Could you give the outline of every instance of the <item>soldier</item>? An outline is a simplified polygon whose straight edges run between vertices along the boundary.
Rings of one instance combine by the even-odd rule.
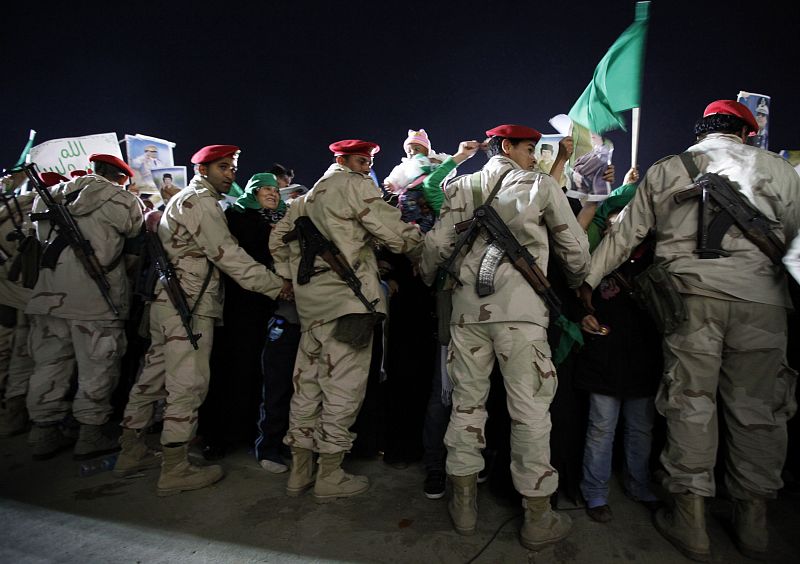
[[[47,459],[70,444],[72,440],[63,434],[59,425],[70,410],[67,394],[77,365],[77,391],[72,402],[72,414],[80,424],[80,434],[73,450],[75,459],[85,459],[118,449],[116,441],[107,435],[103,428],[112,413],[110,399],[119,377],[120,359],[126,348],[124,324],[129,308],[128,282],[122,255],[125,242],[139,233],[142,223],[142,209],[136,197],[121,188],[134,173],[126,164],[114,155],[92,154],[95,172],[59,185],[54,191],[53,198],[63,203],[90,244],[105,273],[109,297],[120,313],[116,315],[71,247],[62,245],[49,220],[37,221],[38,239],[46,244],[38,279],[25,311],[31,317],[29,342],[35,366],[29,385],[27,407],[34,425],[29,434],[29,441],[34,459]],[[44,212],[46,208],[41,198],[37,197],[33,206],[33,212]]]
[[[510,262],[501,260],[493,271],[481,258],[495,247],[479,236],[456,269],[461,283],[452,294],[451,337],[447,370],[453,383],[452,412],[445,439],[448,451],[446,466],[454,491],[448,507],[457,533],[471,535],[477,530],[477,477],[485,462],[480,451],[485,445],[484,432],[490,373],[497,358],[508,392],[508,407],[512,422],[511,445],[511,473],[515,487],[525,498],[526,515],[521,532],[521,543],[532,550],[566,537],[572,525],[568,516],[552,512],[549,499],[558,485],[558,475],[549,462],[550,403],[556,391],[557,379],[547,340],[548,311],[543,301]],[[534,148],[542,134],[531,128],[518,125],[502,125],[487,131],[489,160],[480,172],[455,179],[446,189],[446,198],[439,221],[426,238],[420,269],[425,283],[432,284],[438,269],[452,254],[456,236],[454,224],[472,218],[473,211],[496,188],[500,188],[491,204],[516,238],[536,259],[542,270],[546,273],[550,238],[567,271],[568,282],[577,287],[585,274],[589,258],[587,237],[577,222],[559,185],[548,175],[534,171]],[[479,273],[493,280],[494,290],[484,297],[477,296],[476,285]]]
[[[215,321],[221,319],[223,310],[223,287],[220,280],[220,269],[247,290],[265,294],[272,298],[291,296],[290,283],[279,278],[245,252],[230,234],[224,214],[219,202],[230,189],[235,177],[239,148],[231,145],[211,145],[200,149],[190,160],[195,166],[195,175],[188,186],[171,198],[157,226],[158,236],[170,261],[174,267],[190,307],[192,332],[200,335],[197,351],[192,345],[178,313],[163,288],[159,288],[150,310],[151,345],[145,357],[145,367],[131,390],[122,423],[121,452],[113,471],[116,476],[125,476],[158,464],[158,459],[145,445],[141,432],[151,424],[156,401],[166,398],[162,436],[163,460],[156,491],[162,496],[209,486],[223,477],[223,469],[218,465],[198,467],[188,461],[188,445],[196,433],[198,410],[207,393],[210,375],[209,362]]]
[[[423,238],[417,227],[401,222],[399,211],[385,202],[369,174],[378,145],[360,140],[344,140],[329,145],[336,160],[310,191],[296,199],[286,216],[277,224],[270,237],[270,250],[275,261],[276,273],[293,277],[302,334],[294,370],[295,391],[291,403],[289,429],[284,441],[292,450],[293,463],[286,490],[288,496],[297,496],[313,486],[315,499],[319,503],[363,493],[369,486],[367,477],[350,475],[340,468],[344,455],[351,448],[354,438],[349,429],[355,420],[365,395],[375,325],[386,314],[386,300],[381,289],[373,246],[377,242],[398,253],[417,255]],[[320,257],[315,260],[314,273],[307,285],[297,285],[300,256],[295,242],[289,248],[282,239],[301,215],[308,217],[323,235],[337,246],[360,282],[363,296],[375,310],[371,313],[343,280]],[[312,453],[319,452],[319,471],[314,479]]]
[[[0,291],[0,382],[0,397],[3,403],[0,407],[0,437],[7,437],[26,431],[28,420],[26,398],[30,376],[33,370],[33,364],[28,348],[29,319],[24,311],[29,299],[38,274],[38,256],[39,244],[35,237],[35,231],[28,218],[36,192],[15,195],[13,186],[3,198],[5,204],[0,210]],[[40,175],[43,182],[48,187],[69,180],[55,172],[45,172]]]
[[[800,178],[787,162],[775,154],[744,144],[749,131],[756,131],[759,126],[748,108],[732,100],[719,100],[708,105],[694,129],[698,141],[682,155],[666,157],[651,167],[632,200],[614,223],[593,255],[591,269],[581,292],[584,298],[592,287],[624,261],[651,229],[656,235],[655,261],[665,268],[685,303],[686,317],[664,340],[664,375],[655,405],[668,422],[667,444],[660,458],[668,474],[664,485],[674,498],[674,510],[660,509],[655,518],[656,528],[686,556],[703,562],[711,558],[704,514],[704,498],[715,495],[714,467],[718,444],[717,399],[719,394],[727,426],[726,486],[734,500],[733,524],[737,546],[746,555],[763,557],[768,545],[765,499],[774,498],[782,483],[780,476],[787,449],[786,422],[796,410],[794,395],[797,374],[786,365],[786,310],[790,305],[784,272],[738,226],[732,225],[713,254],[699,253],[698,228],[699,204],[688,202],[677,204],[674,198],[699,176],[699,171],[719,174],[767,219],[772,235],[786,241],[800,228]]]

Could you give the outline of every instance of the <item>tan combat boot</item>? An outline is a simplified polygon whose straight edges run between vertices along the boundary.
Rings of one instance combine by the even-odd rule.
[[[568,536],[572,527],[572,520],[568,515],[553,511],[551,506],[549,497],[524,497],[523,506],[526,510],[524,516],[524,522],[520,530],[520,541],[523,546],[532,550],[538,550],[546,545],[558,542]]]
[[[314,487],[314,498],[317,503],[326,503],[336,499],[355,496],[367,491],[369,487],[369,479],[365,476],[352,475],[345,472],[341,467],[345,452],[319,455],[319,467]]]
[[[118,457],[112,473],[116,477],[120,478],[129,476],[146,469],[153,468],[160,466],[162,461],[161,453],[148,448],[140,431],[135,429],[123,428],[123,432],[119,439],[119,444],[122,449]]]
[[[767,508],[765,499],[760,498],[755,499],[734,499],[733,520],[736,546],[741,553],[750,558],[760,560],[765,559],[768,546],[768,533],[766,519]]]
[[[0,408],[0,437],[9,437],[23,432],[27,429],[28,417],[26,406],[26,398],[24,394],[16,397],[4,400],[5,406]]]
[[[286,491],[287,496],[293,497],[297,497],[301,495],[309,489],[314,486],[315,480],[313,451],[297,447],[291,447],[292,463],[291,470],[287,484]]]
[[[450,475],[449,478],[452,484],[452,495],[448,505],[448,510],[454,525],[455,530],[462,535],[471,535],[475,533],[477,529],[477,473],[466,476],[458,476]]]
[[[224,474],[222,467],[218,465],[206,466],[202,467],[191,464],[188,459],[188,445],[184,444],[179,446],[163,447],[163,459],[161,473],[157,485],[157,496],[164,496],[174,495],[181,492],[199,489],[209,486],[223,478]]]
[[[75,440],[64,435],[58,422],[50,422],[48,423],[34,423],[28,435],[28,443],[31,448],[33,460],[46,460],[54,456],[74,444]]]
[[[120,447],[119,441],[107,434],[107,430],[105,425],[91,425],[82,423],[80,426],[79,436],[73,451],[73,458],[76,460],[86,460],[106,454],[119,451]]]
[[[695,561],[706,562],[711,560],[710,543],[706,529],[704,497],[690,492],[679,494],[673,494],[674,505],[672,509],[661,508],[655,513],[654,521],[656,529],[682,553],[687,557]]]

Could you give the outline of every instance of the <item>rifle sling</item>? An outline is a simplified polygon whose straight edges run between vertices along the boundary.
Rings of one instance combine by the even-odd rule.
[[[200,291],[190,312],[190,316],[194,314],[200,302],[202,297],[207,289],[213,274],[214,264],[210,261],[208,261],[209,268]]]

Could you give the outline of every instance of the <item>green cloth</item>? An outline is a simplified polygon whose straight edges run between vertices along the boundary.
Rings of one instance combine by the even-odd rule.
[[[26,164],[27,158],[32,148],[34,140],[36,135],[36,131],[31,129],[29,133],[29,138],[27,143],[23,149],[21,154],[18,160],[12,168],[13,169],[17,169],[22,167]]]
[[[256,192],[261,188],[267,186],[274,187],[277,191],[277,179],[275,175],[270,173],[257,173],[251,177],[243,191],[239,188],[241,192],[236,201],[231,207],[236,211],[242,213],[247,209],[253,209],[258,210],[262,209],[261,204],[257,201]],[[234,190],[232,186],[231,192]]]
[[[453,157],[448,157],[444,162],[433,170],[425,179],[422,184],[422,191],[429,206],[437,217],[444,202],[444,192],[441,186],[448,174],[458,166]]]
[[[648,20],[649,2],[637,2],[634,22],[619,37],[596,67],[593,78],[568,114],[571,119],[596,133],[600,133],[615,129],[625,129],[625,122],[620,112],[640,106],[642,69]]]
[[[606,223],[608,216],[612,213],[625,207],[634,197],[637,187],[636,183],[629,183],[621,186],[612,191],[606,199],[599,204],[591,223],[587,230],[587,236],[589,240],[590,252],[593,252],[602,239],[606,228]]]
[[[553,361],[556,366],[560,365],[567,357],[575,345],[578,344],[578,349],[583,346],[584,341],[581,329],[579,325],[567,319],[564,315],[560,315],[558,319],[554,322],[562,331],[557,349],[553,352]]]

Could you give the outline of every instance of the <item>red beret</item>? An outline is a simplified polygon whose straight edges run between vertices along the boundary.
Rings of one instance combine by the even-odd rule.
[[[717,100],[708,105],[703,113],[703,117],[716,114],[721,114],[734,116],[743,120],[752,131],[758,131],[759,127],[752,113],[748,107],[741,103],[733,100]]]
[[[70,176],[73,178],[84,176],[87,174],[86,170],[78,169],[77,169],[70,172]]]
[[[210,145],[202,148],[195,153],[191,158],[191,164],[206,164],[227,157],[236,158],[240,151],[239,147],[231,145]]]
[[[534,129],[526,126],[508,124],[496,126],[492,129],[486,131],[486,137],[498,137],[516,139],[530,139],[537,143],[543,134]]]
[[[68,181],[68,179],[60,174],[59,173],[47,171],[48,172],[42,172],[39,174],[40,178],[45,186],[50,187],[62,182]]]
[[[114,155],[104,154],[92,154],[89,158],[89,162],[103,162],[111,165],[119,169],[121,173],[126,175],[130,178],[132,178],[134,174],[132,169],[123,161]]]
[[[329,149],[334,153],[334,156],[360,155],[362,156],[371,157],[380,151],[379,145],[366,141],[349,139],[336,142],[329,145]]]

